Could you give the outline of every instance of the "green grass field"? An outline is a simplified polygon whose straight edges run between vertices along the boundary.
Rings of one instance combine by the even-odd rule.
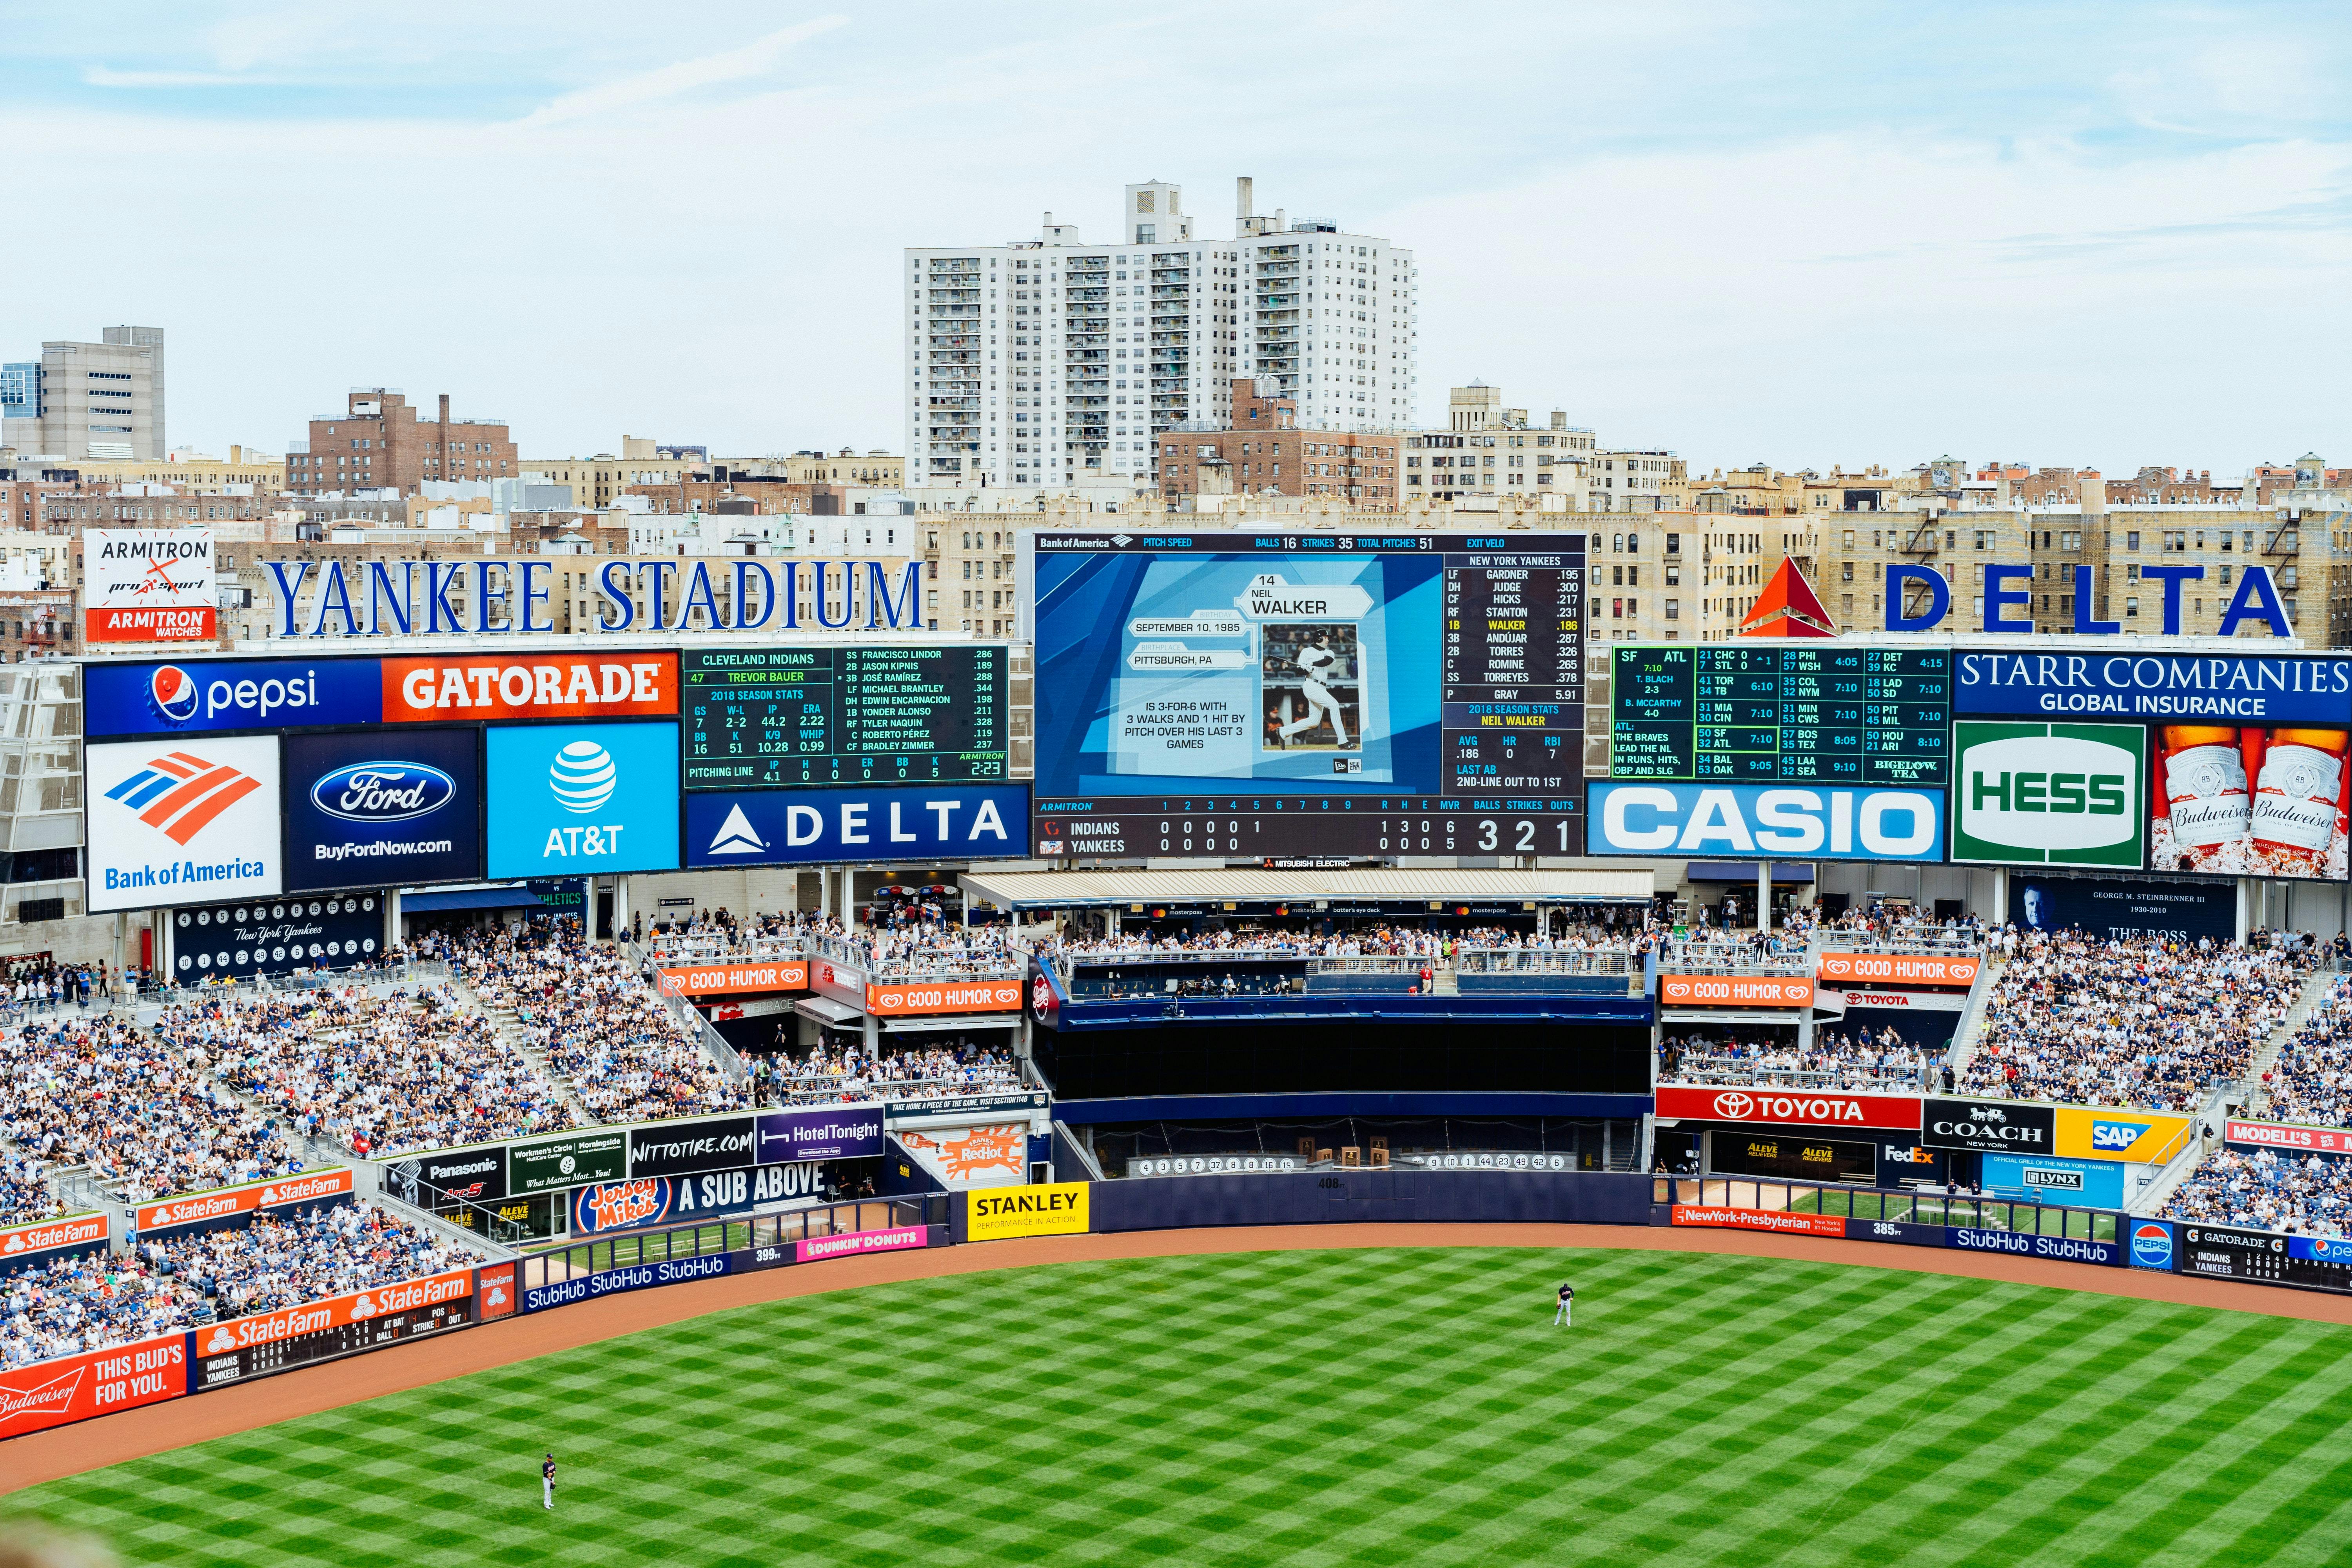
[[[2352,1329],[1865,1268],[1668,1253],[1402,1249],[1258,1254],[1032,1268],[851,1291],[740,1310],[300,1420],[1,1498],[0,1516],[33,1514],[99,1534],[130,1562],[264,1568],[276,1564],[1671,1564],[2344,1563],[2352,1544]],[[1564,1275],[1580,1289],[1575,1329],[1551,1329],[1551,1290]],[[551,1447],[562,1466],[556,1513],[540,1508],[537,1460]]]

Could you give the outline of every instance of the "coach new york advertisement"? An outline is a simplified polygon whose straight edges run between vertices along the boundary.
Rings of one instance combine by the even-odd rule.
[[[481,875],[477,732],[467,729],[421,729],[359,734],[294,735],[286,740],[289,887],[304,890],[471,879]]]
[[[92,912],[169,906],[282,891],[278,741],[275,736],[193,740],[184,745],[162,740],[85,746],[89,842],[88,907]]]
[[[1036,563],[1038,689],[1063,696],[1038,706],[1038,786],[1059,794],[1134,795],[1194,789],[1206,781],[1291,783],[1343,794],[1437,787],[1442,563],[1408,556],[1160,556],[1108,552],[1041,556]]]

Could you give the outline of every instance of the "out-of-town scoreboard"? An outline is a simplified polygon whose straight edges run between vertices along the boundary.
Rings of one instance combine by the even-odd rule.
[[[1621,780],[1768,782],[1941,786],[1948,784],[1953,657],[1948,649],[1841,647],[1747,647],[1729,645],[1625,646],[1613,649],[1611,777]]]
[[[782,647],[683,651],[679,656],[683,783],[688,791],[1003,780],[1007,770],[1006,648],[1000,644],[943,646]]]

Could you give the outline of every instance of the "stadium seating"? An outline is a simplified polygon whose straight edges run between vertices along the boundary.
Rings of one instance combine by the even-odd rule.
[[[2222,1148],[2207,1156],[2170,1195],[2161,1212],[2163,1217],[2330,1237],[2345,1237],[2347,1223],[2352,1223],[2352,1160],[2261,1150],[2247,1153]]]
[[[781,1053],[754,1058],[751,1067],[760,1105],[792,1106],[843,1102],[901,1101],[1019,1089],[1024,1086],[1018,1063],[1008,1051],[988,1050],[962,1054],[948,1049],[915,1049],[886,1053],[873,1059],[814,1050],[799,1057]]]
[[[1875,1037],[1860,1029],[1851,1037],[1839,1028],[1817,1030],[1811,1047],[1801,1050],[1792,1043],[1729,1030],[1667,1035],[1661,1042],[1659,1081],[1681,1084],[1799,1087],[1868,1092],[1916,1092],[1922,1085],[1932,1085],[1945,1053],[1902,1040],[1889,1029]]]
[[[2292,1037],[2285,1044],[2248,1110],[2268,1120],[2332,1127],[2352,1127],[2352,974],[2336,978]]]

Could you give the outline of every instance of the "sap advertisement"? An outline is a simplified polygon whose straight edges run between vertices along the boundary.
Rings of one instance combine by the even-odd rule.
[[[90,663],[83,666],[88,733],[92,738],[248,730],[376,724],[383,720],[380,663],[373,658],[352,659],[194,660],[182,663]]]
[[[285,742],[289,888],[295,890],[411,885],[481,878],[478,732],[469,729],[397,729],[362,734],[292,735]]]
[[[771,791],[695,794],[687,796],[687,867],[693,868],[773,864],[915,861],[1026,856],[1029,852],[1029,792],[1024,786],[964,785],[799,791],[787,795]]]
[[[494,726],[487,731],[488,876],[496,879],[572,876],[674,869],[678,867],[678,729],[675,722]]]
[[[88,744],[85,748],[88,846],[88,909],[94,912],[207,902],[281,892],[279,760],[277,736],[197,740],[183,745],[166,740]]]
[[[1590,804],[1587,852],[1593,856],[1776,857],[1883,861],[1941,861],[1945,852],[1945,791],[1938,789],[1854,788],[1664,783],[1596,782],[1588,785]]]

